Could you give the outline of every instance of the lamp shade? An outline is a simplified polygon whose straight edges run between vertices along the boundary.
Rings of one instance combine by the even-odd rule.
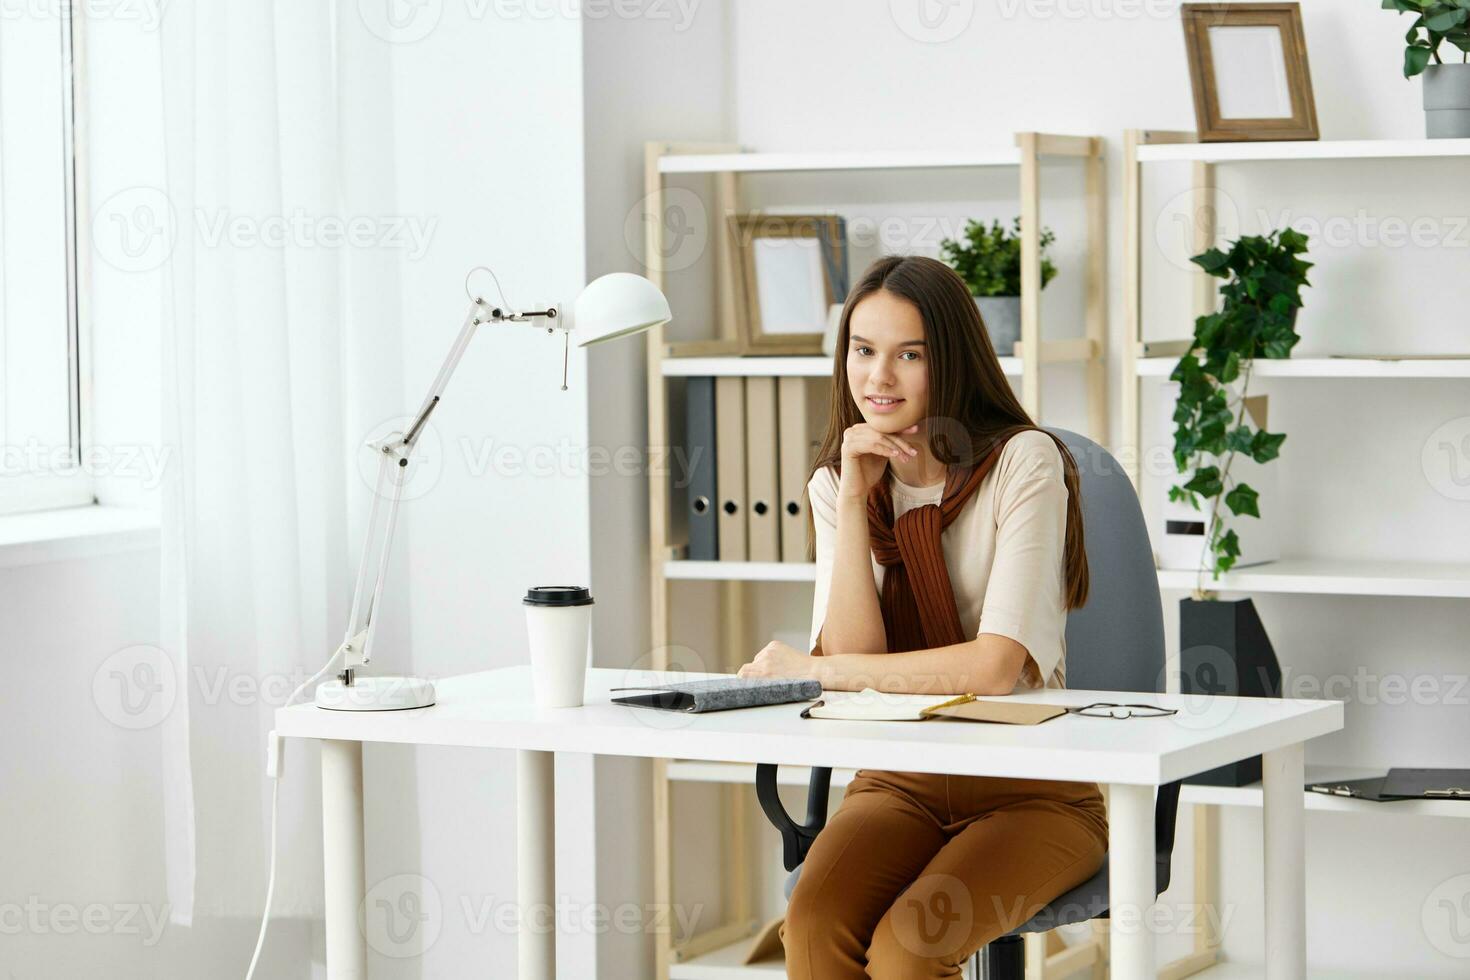
[[[673,318],[667,300],[659,289],[647,278],[631,273],[618,272],[601,276],[587,285],[576,299],[573,310],[572,325],[578,346],[582,347],[638,333],[669,321]]]

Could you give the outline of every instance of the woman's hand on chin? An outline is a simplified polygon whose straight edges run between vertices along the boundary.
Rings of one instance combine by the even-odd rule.
[[[738,678],[810,678],[815,676],[814,658],[778,641],[772,641],[759,651],[753,660],[739,668]]]

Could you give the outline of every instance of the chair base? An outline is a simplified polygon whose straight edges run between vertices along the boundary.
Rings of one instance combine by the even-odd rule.
[[[1025,980],[1025,949],[1024,936],[1017,934],[1011,934],[995,939],[976,954],[978,966],[976,980]]]

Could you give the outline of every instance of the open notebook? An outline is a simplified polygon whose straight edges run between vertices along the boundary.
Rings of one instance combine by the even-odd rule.
[[[824,719],[879,721],[919,721],[938,718],[1009,724],[1036,724],[1067,713],[1065,706],[1003,700],[978,699],[968,694],[936,702],[935,696],[891,694],[868,688],[856,693],[827,693],[821,700],[804,711],[803,717]]]

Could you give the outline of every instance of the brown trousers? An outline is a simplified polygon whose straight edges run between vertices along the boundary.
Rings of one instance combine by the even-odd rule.
[[[1107,817],[1097,784],[1033,779],[972,777],[861,770],[850,784],[843,801],[809,851],[781,929],[789,978],[823,980],[870,977],[882,980],[913,980],[960,977],[962,964],[979,948],[1014,929],[1053,899],[1091,877],[1100,868],[1107,846]]]

